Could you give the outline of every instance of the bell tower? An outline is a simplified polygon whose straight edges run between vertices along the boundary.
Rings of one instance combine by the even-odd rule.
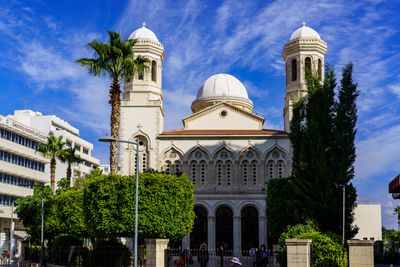
[[[125,81],[121,105],[121,114],[120,139],[125,140],[134,141],[139,137],[140,143],[140,171],[151,168],[156,169],[156,157],[158,150],[158,144],[157,135],[163,131],[164,123],[163,97],[162,94],[162,65],[164,58],[164,51],[163,46],[153,32],[143,23],[142,27],[133,32],[128,39],[136,39],[137,41],[133,48],[134,57],[141,56],[148,60],[147,67],[143,72],[135,73],[131,81]],[[120,162],[121,173],[126,175],[135,173],[136,157],[135,158],[136,146],[120,143]]]
[[[286,88],[284,114],[284,128],[288,133],[290,130],[290,124],[293,114],[293,105],[294,103],[307,95],[307,88],[305,76],[306,69],[310,69],[315,74],[324,79],[324,58],[327,51],[327,43],[321,39],[318,33],[303,22],[302,26],[293,32],[289,40],[284,47],[282,56],[285,62],[286,70]]]

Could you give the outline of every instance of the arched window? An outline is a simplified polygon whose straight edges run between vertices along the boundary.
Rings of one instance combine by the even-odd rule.
[[[223,165],[222,161],[218,161],[216,165],[217,182],[217,183],[219,186],[222,185],[222,175],[223,177],[222,171]]]
[[[307,69],[311,70],[311,58],[310,57],[306,57],[305,60],[305,69]]]
[[[194,161],[192,161],[190,165],[190,174],[193,184],[196,184],[197,172],[197,163]]]
[[[322,76],[322,60],[320,59],[318,59],[318,76],[321,80]]]
[[[151,78],[153,82],[156,82],[157,80],[157,65],[156,61],[153,60],[151,66]]]
[[[283,178],[284,176],[283,172],[284,170],[284,165],[283,161],[279,161],[278,164],[278,178]]]
[[[175,171],[174,174],[179,174],[181,173],[181,169],[180,166],[181,165],[179,160],[178,160],[174,162],[174,167]]]
[[[166,175],[167,174],[171,174],[171,163],[169,160],[165,162],[165,167],[164,167]]]
[[[252,184],[255,185],[257,184],[257,162],[255,161],[253,161],[251,165],[252,175]]]
[[[226,185],[229,186],[231,185],[231,179],[232,167],[232,163],[229,161],[227,161],[225,165],[225,170],[226,174],[225,172],[226,180]]]
[[[142,71],[143,72],[139,72],[138,75],[138,79],[140,80],[144,80],[144,72]]]
[[[249,165],[247,161],[243,161],[242,166],[242,173],[243,185],[245,185],[245,187],[248,183],[248,165]]]
[[[291,63],[291,73],[292,81],[296,81],[297,79],[297,60],[295,59],[293,59]]]
[[[205,185],[206,180],[205,179],[206,163],[205,161],[201,161],[200,166],[200,173],[201,185]]]
[[[268,176],[267,174],[268,179],[274,178],[274,163],[272,160],[268,162]]]
[[[139,166],[139,172],[143,172],[147,170],[148,168],[148,144],[146,138],[142,136],[138,136],[140,137],[135,137],[139,139]],[[132,145],[130,150],[131,156],[131,158],[130,173],[136,174],[136,164],[137,160],[136,155],[136,144]]]

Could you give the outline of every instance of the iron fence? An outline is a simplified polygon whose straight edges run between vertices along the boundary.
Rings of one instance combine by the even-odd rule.
[[[165,252],[165,267],[231,267],[230,261],[233,257],[237,257],[240,261],[243,267],[278,267],[280,266],[275,255],[271,255],[266,259],[261,260],[255,255],[251,256],[248,250],[238,251],[232,250],[228,250],[224,251],[208,249],[206,252],[207,256],[204,255],[204,251],[197,249],[184,250],[176,249],[167,249]]]

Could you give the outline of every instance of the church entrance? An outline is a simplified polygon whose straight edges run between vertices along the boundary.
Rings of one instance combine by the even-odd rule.
[[[247,206],[241,210],[241,238],[242,236],[241,246],[242,250],[248,250],[253,247],[259,247],[259,216],[258,212],[256,208],[252,206]]]
[[[216,230],[215,228],[216,236],[216,249],[218,249],[222,246],[223,247],[225,252],[228,251],[232,251],[233,247],[233,213],[231,209],[226,206],[222,206],[217,209],[216,214]]]
[[[202,243],[207,243],[207,238],[208,234],[207,229],[208,229],[207,218],[207,212],[205,208],[200,206],[196,206],[195,208],[194,206],[195,218],[193,228],[193,229],[190,235],[190,248],[194,249],[198,249]]]

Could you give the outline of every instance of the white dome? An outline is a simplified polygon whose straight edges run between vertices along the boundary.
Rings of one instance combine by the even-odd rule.
[[[226,102],[239,108],[251,112],[253,107],[253,103],[248,97],[246,89],[242,83],[237,79],[233,76],[228,74],[215,74],[208,78],[199,89],[197,95],[196,99],[192,102],[192,111],[197,112],[210,106],[212,106],[222,102]]]
[[[321,39],[319,34],[313,29],[305,25],[307,24],[303,22],[303,26],[299,28],[293,32],[290,38],[290,40],[294,40],[295,39],[304,37],[307,38],[314,38]]]
[[[143,23],[141,28],[138,29],[133,32],[129,37],[129,39],[148,39],[153,40],[158,42],[158,39],[154,33],[154,32],[147,28],[145,23]]]
[[[199,89],[197,95],[196,100],[219,97],[230,97],[243,98],[248,99],[248,95],[246,89],[242,83],[238,79],[231,75],[227,74],[215,74],[208,78]]]

